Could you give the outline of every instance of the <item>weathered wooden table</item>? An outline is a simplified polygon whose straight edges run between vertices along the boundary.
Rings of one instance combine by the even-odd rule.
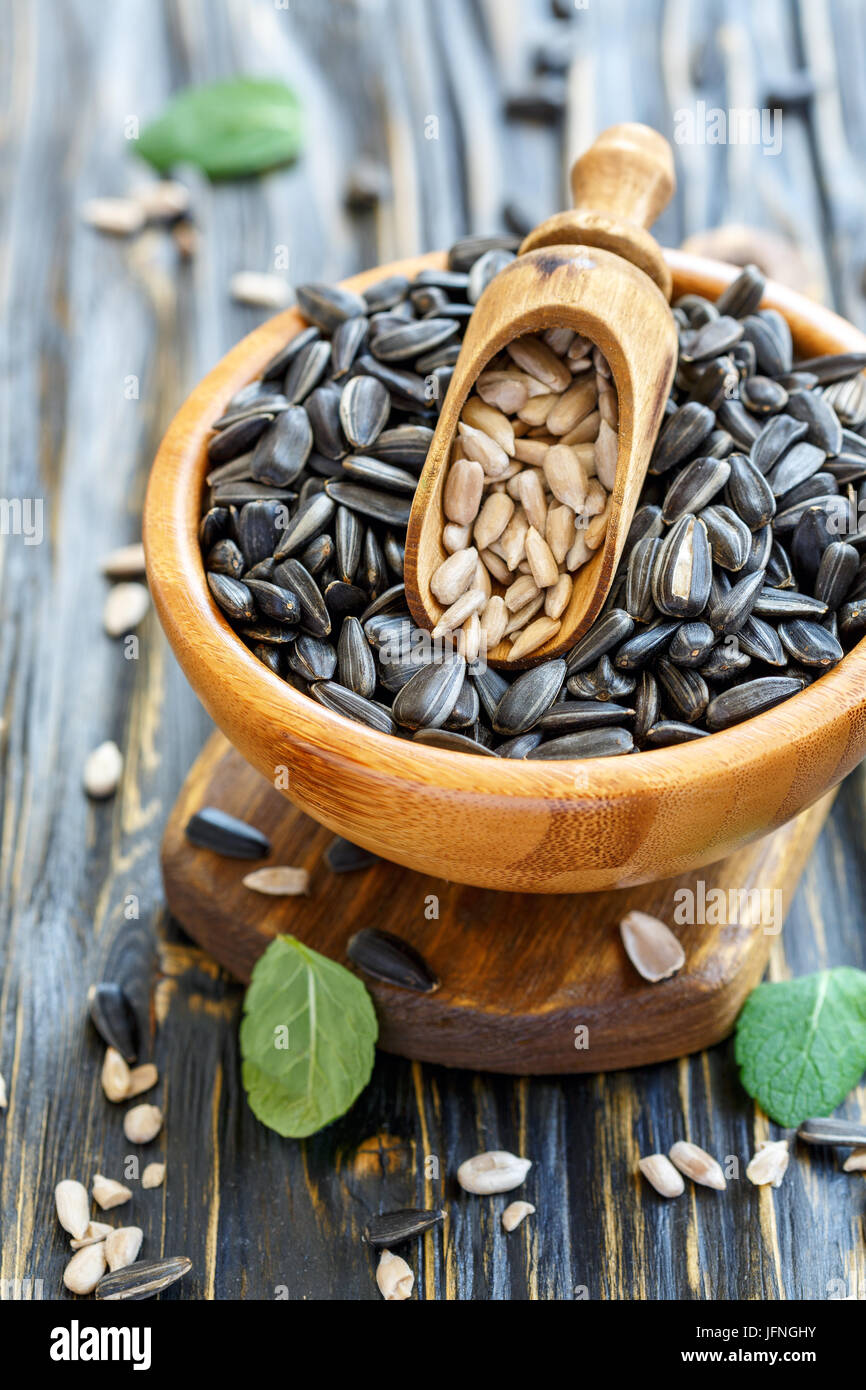
[[[645,1071],[547,1081],[460,1074],[380,1056],[372,1084],[346,1118],[305,1144],[283,1141],[254,1122],[238,1082],[238,990],[165,919],[157,859],[162,828],[185,772],[210,730],[151,616],[134,660],[102,633],[100,555],[137,536],[147,469],[164,426],[194,381],[261,316],[230,303],[227,280],[236,269],[270,269],[287,251],[293,281],[328,277],[502,226],[503,215],[533,221],[563,205],[569,159],[608,123],[641,118],[672,136],[678,109],[754,107],[785,94],[782,151],[772,156],[753,146],[678,145],[680,193],[658,229],[668,244],[716,222],[745,221],[792,234],[813,260],[821,292],[862,326],[865,111],[857,56],[866,41],[866,10],[848,0],[734,0],[722,8],[686,0],[591,0],[554,18],[547,0],[214,0],[21,2],[6,9],[0,55],[2,82],[2,496],[45,500],[43,541],[0,535],[2,836],[0,840],[0,1064],[11,1098],[0,1118],[3,1280],[41,1280],[41,1297],[60,1298],[67,1245],[53,1216],[52,1187],[62,1176],[121,1175],[128,1144],[98,1085],[102,1050],[84,1015],[87,984],[103,975],[124,980],[149,1020],[165,1112],[166,1187],[134,1196],[133,1219],[144,1227],[146,1255],[188,1253],[195,1272],[166,1296],[185,1299],[376,1299],[372,1257],[357,1237],[369,1211],[444,1199],[451,1221],[410,1251],[422,1299],[767,1299],[866,1296],[866,1187],[826,1154],[800,1152],[779,1192],[735,1181],[725,1197],[699,1188],[666,1207],[635,1179],[636,1155],[685,1135],[721,1154],[749,1155],[771,1129],[740,1089],[730,1047]],[[304,161],[264,179],[193,189],[201,246],[187,265],[162,231],[129,242],[99,237],[77,215],[86,196],[124,192],[140,175],[129,134],[179,85],[248,70],[283,75],[302,93],[309,132]],[[773,979],[838,963],[866,966],[863,775],[844,785],[772,956]],[[539,1211],[506,1241],[498,1224],[501,1205],[457,1195],[452,1175],[458,1160],[483,1147],[516,1149],[535,1160],[525,1193]],[[565,55],[566,113],[558,124],[503,117],[504,94],[527,88],[538,41]],[[109,736],[126,752],[123,788],[110,804],[89,804],[79,785],[86,752]],[[364,156],[389,165],[393,192],[375,211],[351,215],[341,205],[347,172]],[[787,79],[807,54],[818,93],[802,106]],[[847,1107],[866,1116],[866,1088]]]

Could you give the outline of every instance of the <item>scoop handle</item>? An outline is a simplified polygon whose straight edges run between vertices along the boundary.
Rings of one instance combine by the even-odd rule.
[[[571,178],[575,209],[556,214],[531,231],[520,247],[520,254],[550,246],[572,244],[601,247],[628,260],[652,278],[666,298],[670,298],[672,280],[660,248],[647,230],[676,190],[673,154],[669,141],[653,129],[638,123],[622,123],[606,129],[572,167]]]
[[[571,169],[571,184],[575,208],[578,213],[592,212],[616,221],[633,224],[648,229],[670,200],[675,188],[674,160],[670,144],[660,133],[640,123],[621,123],[604,131],[587,151],[577,158]]]

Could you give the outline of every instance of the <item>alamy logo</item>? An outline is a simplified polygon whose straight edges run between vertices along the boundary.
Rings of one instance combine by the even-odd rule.
[[[777,935],[781,929],[784,916],[782,889],[708,888],[705,881],[698,880],[693,890],[684,888],[675,890],[673,920],[678,925],[710,924],[717,925],[761,926],[766,935]]]
[[[44,535],[43,519],[44,503],[42,498],[8,498],[0,497],[0,536],[22,535],[26,545],[40,545]]]
[[[693,108],[680,108],[674,114],[674,141],[681,145],[747,145],[760,146],[764,155],[778,155],[782,147],[782,110],[778,108],[731,108],[727,110],[716,107],[708,107],[706,101],[699,100]]]
[[[136,1326],[119,1328],[106,1326],[101,1327],[81,1326],[77,1320],[73,1320],[69,1327],[55,1327],[51,1333],[50,1358],[55,1361],[131,1362],[134,1370],[148,1370],[151,1365],[151,1328]]]

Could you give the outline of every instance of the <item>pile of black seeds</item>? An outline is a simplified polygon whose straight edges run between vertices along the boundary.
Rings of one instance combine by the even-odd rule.
[[[714,302],[689,294],[674,303],[680,347],[675,383],[618,574],[601,616],[568,655],[516,675],[473,664],[414,626],[406,606],[402,578],[405,531],[412,498],[473,304],[516,249],[516,237],[472,238],[452,247],[447,269],[382,280],[361,295],[317,284],[298,288],[298,306],[312,325],[292,339],[214,425],[201,544],[211,594],[236,631],[269,669],[327,707],[385,733],[477,754],[537,758],[585,758],[663,747],[728,727],[787,699],[832,667],[866,630],[866,529],[860,532],[859,507],[866,499],[866,352],[795,361],[790,329],[777,311],[760,308],[764,277],[751,265]]]

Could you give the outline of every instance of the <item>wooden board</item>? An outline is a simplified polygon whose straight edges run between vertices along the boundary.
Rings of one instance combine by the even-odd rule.
[[[364,870],[336,876],[322,858],[333,834],[292,806],[217,733],[213,735],[191,770],[169,820],[163,844],[163,870],[168,907],[193,938],[243,981],[275,935],[288,932],[336,960],[346,962],[346,944],[354,932],[369,925],[393,932],[417,946],[443,983],[434,994],[420,995],[367,979],[379,1016],[381,1048],[410,1058],[453,1066],[514,1073],[596,1072],[670,1059],[708,1046],[727,1036],[744,999],[762,975],[785,909],[833,798],[829,795],[804,815],[740,853],[691,875],[610,893],[564,896],[496,893],[423,876],[383,860]],[[643,982],[626,958],[616,927],[630,908],[641,908],[674,925],[687,954],[687,966],[673,979],[654,985]],[[271,840],[272,856],[253,865],[191,846],[183,831],[191,815],[205,805],[214,805],[260,828]],[[715,890],[764,893],[765,911],[726,908],[720,924],[675,925],[680,890],[693,890],[698,901]],[[309,897],[269,898],[244,887],[242,880],[252,867],[267,863],[305,867],[312,876]]]

